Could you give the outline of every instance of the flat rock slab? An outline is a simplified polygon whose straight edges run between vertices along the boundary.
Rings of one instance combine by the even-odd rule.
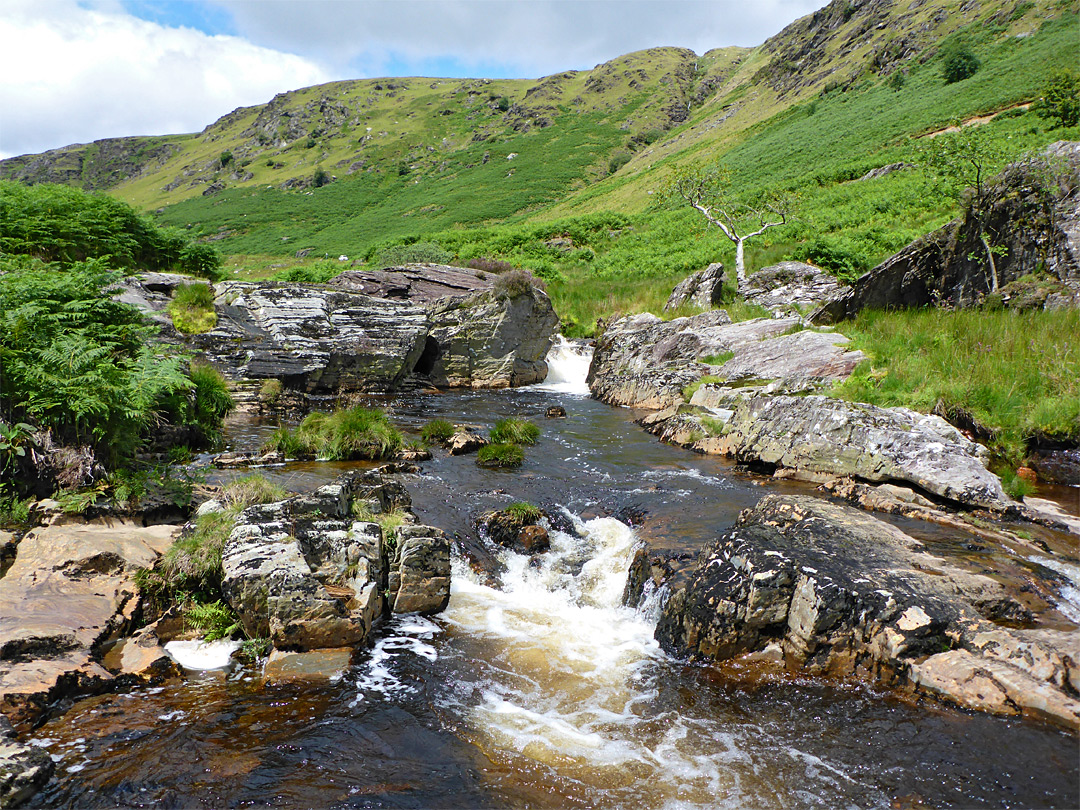
[[[599,340],[588,375],[590,389],[596,398],[614,405],[656,409],[668,408],[683,401],[683,388],[707,374],[716,376],[736,385],[760,385],[771,391],[803,391],[846,378],[865,355],[847,348],[848,338],[833,332],[796,331],[803,325],[799,317],[748,320],[734,324],[722,309],[665,322],[648,313],[622,318],[610,325]]]
[[[740,292],[749,303],[761,306],[778,315],[800,315],[834,299],[843,294],[847,287],[835,277],[818,267],[798,261],[786,261],[761,269],[750,275],[740,287]]]
[[[901,408],[886,408],[816,396],[801,397],[757,395],[742,396],[720,387],[704,386],[693,396],[691,403],[708,409],[725,419],[724,435],[708,442],[703,449],[728,454],[741,461],[855,478],[872,482],[902,481],[956,503],[1000,510],[1008,510],[1013,503],[1003,491],[1000,480],[986,468],[987,451],[941,418]],[[664,430],[662,422],[652,426],[658,433]]]
[[[112,524],[71,524],[38,528],[27,534],[19,545],[16,560],[0,582],[0,709],[18,724],[34,719],[59,687],[91,688],[113,677],[91,659],[95,646],[120,634],[129,623],[136,601],[136,590],[132,577],[137,569],[149,566],[170,546],[177,531],[177,526],[140,526],[116,521]]]
[[[1007,629],[988,622],[986,616],[999,615],[1012,599],[1002,584],[984,575],[970,573],[926,552],[922,544],[900,530],[854,508],[804,496],[769,495],[741,515],[733,528],[704,548],[687,583],[670,597],[656,629],[657,638],[667,651],[707,660],[721,660],[780,647],[788,668],[828,674],[867,674],[888,684],[905,684],[928,691],[961,706],[998,713],[1026,712],[1080,730],[1080,703],[1074,699],[1077,673],[1074,633]]]
[[[375,297],[405,300],[424,305],[448,297],[463,297],[477,291],[490,289],[495,278],[494,274],[458,267],[428,263],[417,263],[393,267],[382,270],[351,270],[343,272],[328,282],[330,286]]]
[[[273,650],[263,668],[263,676],[266,681],[276,683],[291,681],[329,680],[341,677],[350,665],[354,651],[352,647],[317,649],[302,652],[292,651]]]

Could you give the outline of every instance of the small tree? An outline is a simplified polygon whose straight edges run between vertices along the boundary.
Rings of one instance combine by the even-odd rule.
[[[763,233],[770,228],[786,224],[794,206],[794,199],[789,195],[774,195],[755,203],[744,202],[731,195],[731,171],[719,166],[706,167],[698,165],[678,169],[669,179],[662,192],[664,197],[678,196],[688,203],[721,231],[736,246],[736,275],[740,287],[746,281],[745,260],[745,243]]]
[[[942,66],[942,75],[946,84],[950,84],[968,78],[976,73],[982,65],[978,59],[967,45],[957,45],[946,51]]]
[[[995,258],[995,250],[990,244],[986,231],[987,219],[993,206],[988,180],[1001,169],[1005,158],[1002,150],[989,136],[973,127],[961,127],[959,131],[929,139],[922,151],[924,163],[943,191],[966,207],[968,219],[974,226],[985,253],[991,277],[991,291],[997,292],[999,286]]]
[[[1036,111],[1040,117],[1057,120],[1060,126],[1075,126],[1080,120],[1080,77],[1069,71],[1059,71],[1052,75],[1044,87],[1041,97],[1036,103]]]

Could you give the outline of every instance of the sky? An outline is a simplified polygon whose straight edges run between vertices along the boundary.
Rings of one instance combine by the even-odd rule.
[[[538,78],[565,70],[586,69],[632,51],[657,46],[687,47],[699,53],[718,47],[758,45],[796,19],[825,4],[824,0],[335,0],[0,0],[0,159],[108,137],[196,132],[237,107],[265,103],[278,93],[328,81],[389,76],[501,78]]]

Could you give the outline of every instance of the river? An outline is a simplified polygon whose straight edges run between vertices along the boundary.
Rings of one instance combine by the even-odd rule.
[[[689,555],[768,491],[810,492],[804,484],[764,481],[725,462],[661,444],[631,423],[634,414],[587,399],[581,358],[564,349],[545,385],[510,391],[413,394],[381,401],[399,426],[414,433],[429,419],[445,418],[486,430],[505,415],[529,417],[544,431],[518,471],[477,468],[473,458],[436,455],[408,484],[418,518],[479,549],[472,524],[481,512],[526,499],[559,516],[550,551],[534,560],[500,550],[498,578],[477,574],[464,558],[455,561],[450,607],[436,617],[396,616],[351,669],[335,681],[266,685],[256,668],[196,673],[164,684],[84,700],[37,731],[34,740],[57,759],[57,775],[30,807],[778,808],[1074,807],[1079,792],[1076,737],[1029,721],[997,718],[907,701],[865,685],[691,665],[669,658],[652,639],[661,594],[652,594],[637,611],[621,606],[628,564],[638,543]],[[349,465],[297,464],[265,471],[298,492],[323,483]],[[252,448],[272,426],[241,422],[230,433],[237,449]],[[566,407],[567,419],[543,418],[553,403]]]

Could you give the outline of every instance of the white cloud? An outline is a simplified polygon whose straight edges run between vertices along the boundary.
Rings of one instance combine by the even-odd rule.
[[[3,156],[28,153],[106,137],[198,131],[235,107],[263,103],[278,92],[330,80],[330,73],[312,60],[262,47],[237,37],[211,36],[189,28],[168,28],[123,14],[107,3],[95,9],[80,8],[73,0],[5,0],[0,30],[0,149]]]
[[[573,68],[586,68],[634,50],[665,45],[691,48],[699,53],[717,47],[732,45],[756,46],[798,17],[817,9],[825,0],[673,0],[361,0],[307,0],[303,2],[251,2],[247,0],[209,0],[230,11],[239,32],[261,44],[298,53],[316,54],[340,67],[350,63],[377,72],[381,66],[411,61],[424,65],[450,58],[462,65],[505,66],[511,74],[531,78]]]

